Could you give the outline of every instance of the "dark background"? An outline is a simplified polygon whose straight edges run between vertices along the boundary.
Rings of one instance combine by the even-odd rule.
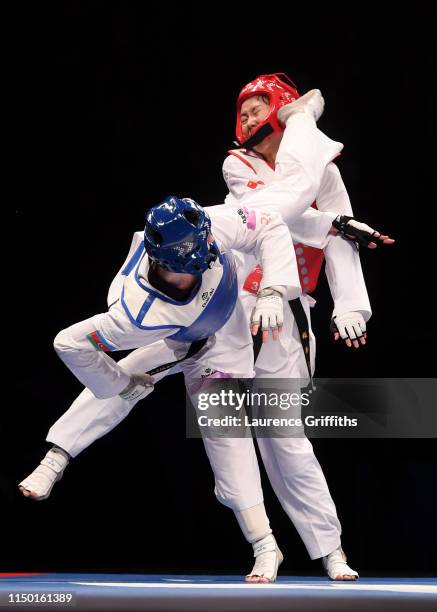
[[[146,8],[142,3],[65,2],[20,14],[12,54],[15,68],[10,122],[14,135],[9,158],[17,175],[13,201],[16,222],[13,257],[9,257],[15,315],[11,322],[15,351],[12,360],[15,382],[5,384],[1,422],[0,486],[4,531],[0,555],[0,570],[246,572],[251,568],[251,549],[240,534],[232,512],[215,502],[212,475],[200,440],[185,440],[184,387],[180,376],[165,380],[115,431],[86,450],[69,468],[49,499],[39,504],[17,494],[16,484],[35,467],[45,451],[44,437],[51,423],[65,411],[81,387],[54,354],[51,341],[60,329],[105,309],[106,289],[125,257],[133,231],[142,228],[145,209],[172,193],[192,197],[204,205],[222,202],[226,192],[220,167],[234,136],[235,102],[238,89],[260,73],[283,71],[293,77],[302,92],[318,86],[327,101],[320,128],[346,146],[338,163],[358,217],[397,238],[396,246],[361,255],[373,310],[367,347],[356,352],[333,344],[328,329],[332,302],[324,279],[318,291],[312,322],[318,341],[318,377],[423,377],[435,373],[434,261],[430,243],[435,242],[430,215],[435,202],[432,168],[433,65],[432,26],[436,16],[419,4],[386,16],[366,3],[347,9],[296,9],[294,4],[219,6],[195,10],[185,7]],[[435,495],[437,469],[436,440],[318,440],[313,445],[325,472],[343,527],[343,543],[353,565],[363,574],[430,574],[436,570]],[[320,564],[312,562],[265,480],[266,503],[274,531],[285,554],[283,573],[319,573]]]

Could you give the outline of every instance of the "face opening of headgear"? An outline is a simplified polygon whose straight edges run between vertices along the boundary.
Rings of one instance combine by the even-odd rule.
[[[211,230],[211,220],[205,209],[190,198],[184,198],[180,199],[175,196],[169,196],[158,205],[152,208],[147,212],[144,236],[144,245],[150,260],[166,270],[178,273],[187,273],[195,275],[201,275],[212,266],[218,255],[213,244],[210,245],[208,240]]]
[[[240,147],[251,148],[255,146],[271,134],[276,133],[282,133],[285,128],[279,122],[277,118],[277,112],[281,107],[294,101],[300,96],[293,81],[284,73],[272,73],[274,74],[261,75],[243,87],[238,97],[237,104],[236,137]],[[267,96],[269,100],[269,113],[264,119],[248,137],[243,134],[241,120],[241,107],[244,101],[249,98],[258,95]]]

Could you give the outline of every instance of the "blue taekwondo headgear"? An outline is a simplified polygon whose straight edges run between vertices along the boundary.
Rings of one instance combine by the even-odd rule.
[[[175,196],[168,196],[164,201],[147,211],[144,238],[145,249],[150,259],[165,269],[173,272],[200,275],[208,269],[217,258],[217,253],[213,245],[208,246],[208,239],[211,229],[211,219],[205,210],[193,200],[189,198],[180,199]]]

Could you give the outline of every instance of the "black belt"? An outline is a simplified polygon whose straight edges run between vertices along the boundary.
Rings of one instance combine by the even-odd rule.
[[[192,342],[186,354],[183,358],[158,366],[146,372],[148,374],[152,376],[159,373],[167,370],[171,368],[181,362],[193,356],[199,352],[205,345],[208,339],[206,338]]]
[[[311,384],[312,386],[312,379],[310,355],[310,348],[309,325],[300,297],[288,302],[298,328],[300,341],[303,349]],[[192,342],[186,354],[183,358],[158,366],[146,372],[148,374],[152,376],[167,370],[181,362],[196,355],[205,345],[208,339],[206,338]],[[262,346],[262,330],[260,329],[258,333],[253,339],[254,362],[256,362]]]
[[[310,342],[309,325],[307,317],[300,298],[297,298],[288,302],[298,328],[300,341],[303,349],[311,385],[312,387],[312,378],[310,354]],[[262,330],[260,329],[257,335],[253,339],[254,361],[255,363],[257,359],[262,346]]]

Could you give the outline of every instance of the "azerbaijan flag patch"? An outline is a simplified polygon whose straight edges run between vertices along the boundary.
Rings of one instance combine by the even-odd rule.
[[[86,336],[96,351],[110,352],[117,349],[102,337],[103,336],[96,330]]]

